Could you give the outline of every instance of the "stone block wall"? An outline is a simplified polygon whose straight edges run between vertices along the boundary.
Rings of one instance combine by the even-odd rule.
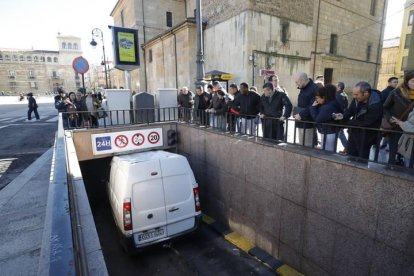
[[[189,160],[199,184],[203,210],[208,214],[225,223],[257,245],[307,275],[414,275],[414,183],[411,177],[398,177],[380,173],[344,162],[312,155],[313,150],[300,152],[296,149],[257,143],[181,124],[178,126],[179,140],[179,152],[187,156]]]

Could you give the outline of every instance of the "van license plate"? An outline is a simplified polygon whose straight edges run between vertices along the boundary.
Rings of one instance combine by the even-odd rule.
[[[146,232],[138,235],[138,241],[139,243],[156,238],[160,236],[164,236],[164,230],[165,229],[161,228],[159,229],[158,229]]]

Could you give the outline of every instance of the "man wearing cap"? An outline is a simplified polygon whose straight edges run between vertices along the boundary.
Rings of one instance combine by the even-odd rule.
[[[34,112],[36,119],[37,120],[41,119],[40,118],[37,110],[38,106],[34,97],[33,96],[33,92],[32,94],[31,92],[27,94],[28,104],[28,119],[25,121],[32,122],[31,113]]]

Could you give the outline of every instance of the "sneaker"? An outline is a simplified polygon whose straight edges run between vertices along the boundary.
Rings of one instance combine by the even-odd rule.
[[[32,122],[32,120],[26,119],[25,122]]]

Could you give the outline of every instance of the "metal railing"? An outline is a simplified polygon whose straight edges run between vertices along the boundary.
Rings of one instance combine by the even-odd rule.
[[[284,143],[329,151],[333,153],[338,153],[345,148],[338,144],[339,138],[344,135],[343,130],[358,132],[362,142],[370,138],[370,143],[360,143],[355,156],[348,156],[351,161],[373,162],[381,164],[388,164],[387,152],[381,148],[381,142],[384,134],[383,130],[372,128],[357,127],[341,124],[316,123],[309,121],[297,121],[293,119],[286,119],[282,122],[279,118],[242,115],[238,115],[228,112],[220,114],[187,108],[169,107],[171,108],[151,108],[132,110],[111,110],[101,114],[100,118],[93,116],[88,112],[78,112],[78,122],[69,117],[74,113],[63,113],[64,129],[89,128],[95,128],[136,124],[147,124],[161,122],[170,122],[174,121],[196,125],[201,127],[214,129],[218,131],[255,138],[259,138],[277,143]],[[402,131],[388,130],[389,133],[403,134]],[[410,158],[408,166],[413,167],[414,158]],[[411,155],[414,156],[414,148]]]

